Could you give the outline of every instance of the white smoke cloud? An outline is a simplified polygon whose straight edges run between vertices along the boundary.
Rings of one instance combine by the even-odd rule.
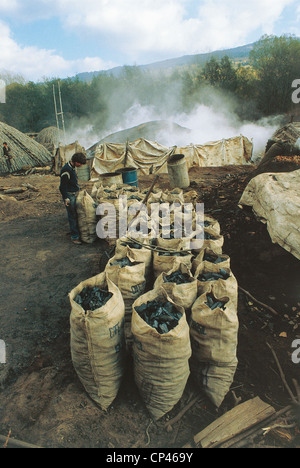
[[[263,156],[267,142],[280,125],[282,116],[273,117],[269,119],[263,118],[255,122],[243,121],[232,111],[228,101],[222,101],[219,95],[218,106],[198,104],[190,113],[181,112],[170,115],[160,108],[159,112],[154,106],[144,106],[137,102],[126,111],[118,123],[104,130],[100,134],[95,132],[91,122],[81,121],[75,125],[68,134],[68,143],[77,140],[87,149],[109,135],[150,122],[159,121],[169,122],[169,126],[162,125],[162,130],[158,131],[153,139],[160,144],[166,147],[196,145],[204,145],[211,142],[243,135],[253,142],[253,161],[257,160]],[[180,133],[173,124],[182,126]]]

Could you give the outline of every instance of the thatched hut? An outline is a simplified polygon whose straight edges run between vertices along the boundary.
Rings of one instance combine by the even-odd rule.
[[[52,164],[52,154],[42,145],[37,142],[33,139],[14,128],[0,121],[0,142],[1,146],[0,151],[0,174],[8,173],[8,169],[6,159],[3,155],[2,148],[3,143],[6,141],[10,149],[10,152],[13,157],[12,162],[12,168],[10,172],[15,172],[36,167],[44,167]]]
[[[45,128],[41,131],[39,132],[35,138],[35,141],[42,145],[54,156],[59,145],[59,144],[63,139],[63,132],[56,127],[52,126]]]

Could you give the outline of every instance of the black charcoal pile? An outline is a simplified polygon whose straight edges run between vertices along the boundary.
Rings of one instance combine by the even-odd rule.
[[[135,192],[138,191],[134,188],[125,188],[124,191],[129,192]]]
[[[176,252],[164,251],[166,252],[161,251],[160,253],[159,251],[159,256],[172,256],[181,257],[189,255],[189,252],[183,252],[185,251],[180,252]]]
[[[77,303],[86,311],[88,310],[93,311],[104,306],[113,295],[113,294],[109,292],[107,288],[105,289],[101,289],[97,287],[85,287],[81,292],[81,293],[76,296],[75,301]]]
[[[212,272],[202,273],[198,276],[198,280],[203,282],[208,281],[214,281],[220,279],[226,280],[228,279],[230,275],[224,269],[220,269],[219,272]]]
[[[132,249],[139,249],[139,250],[143,248],[143,246],[139,244],[132,242],[124,242],[126,241],[122,242],[121,243],[122,246],[127,246],[131,248]]]
[[[178,285],[183,284],[189,283],[193,281],[195,279],[186,273],[181,273],[180,271],[176,271],[168,275],[167,274],[164,278],[164,282],[167,283],[174,283]]]
[[[121,268],[128,266],[132,266],[136,265],[136,263],[129,261],[131,260],[127,257],[123,257],[125,258],[115,260],[109,264],[112,266],[116,266],[117,264]]]
[[[221,301],[215,298],[212,294],[208,294],[207,297],[207,302],[204,303],[212,310],[217,309],[215,308],[220,308],[224,310],[225,310],[226,306],[225,308],[226,303],[225,301]]]
[[[204,231],[204,239],[207,240],[216,240],[216,237],[206,231]]]
[[[148,325],[157,330],[159,334],[165,334],[176,327],[178,323],[182,316],[182,314],[178,311],[174,305],[169,302],[163,303],[155,300],[154,301],[150,301],[134,308],[139,315]]]
[[[208,262],[216,264],[221,263],[226,260],[224,257],[214,256],[209,254],[205,254],[203,260],[204,261],[208,261]]]
[[[210,227],[212,223],[209,221],[205,220],[204,223],[204,227]]]

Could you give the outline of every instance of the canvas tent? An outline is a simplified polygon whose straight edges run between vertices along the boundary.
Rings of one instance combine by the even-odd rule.
[[[169,148],[158,143],[146,140],[142,138],[132,142],[128,142],[123,144],[103,143],[93,147],[93,153],[94,157],[92,167],[92,177],[97,177],[101,174],[109,172],[113,172],[124,167],[134,167],[138,169],[141,174],[149,174],[150,167],[153,167],[153,172],[160,173],[168,173],[167,162],[170,155],[178,153],[186,155],[188,169],[194,166],[198,166],[202,167],[209,166],[242,165],[250,163],[252,157],[253,147],[252,141],[241,135],[240,136],[213,142],[209,142],[204,145],[190,145],[183,147],[174,146]]]
[[[14,172],[28,168],[39,167],[43,167],[51,165],[52,156],[48,150],[42,145],[37,142],[33,139],[14,128],[4,123],[0,122],[0,142],[1,146],[0,153],[0,173],[7,173],[8,171],[6,160],[2,152],[2,143],[7,142],[13,156],[12,163],[12,168],[11,172]]]
[[[250,206],[257,217],[264,223],[266,223],[268,231],[273,242],[278,244],[293,255],[300,260],[300,196],[299,192],[300,180],[300,170],[286,173],[265,173],[258,175],[251,180],[247,186],[239,202],[239,206]]]
[[[53,169],[56,175],[59,175],[61,169],[66,163],[70,161],[73,154],[77,152],[81,152],[85,153],[85,149],[80,145],[78,141],[76,141],[68,145],[64,146],[59,143],[54,159],[54,165]]]
[[[80,145],[78,141],[65,146],[59,144],[54,159],[54,163],[53,170],[56,175],[59,175],[62,168],[65,164],[71,160],[71,158],[75,153],[80,152],[86,154],[85,148]],[[79,180],[85,181],[89,181],[90,177],[91,167],[92,162],[91,159],[87,158],[87,164],[79,168],[76,168],[76,170]]]

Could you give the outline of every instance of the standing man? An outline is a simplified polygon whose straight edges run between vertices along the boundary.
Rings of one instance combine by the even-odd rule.
[[[10,153],[10,148],[8,146],[7,142],[4,142],[3,145],[3,155],[6,159],[7,167],[8,167],[8,171],[10,174],[12,167],[11,163],[12,157]]]
[[[79,245],[81,244],[77,218],[76,205],[76,196],[80,189],[77,178],[76,167],[80,167],[86,164],[86,156],[82,153],[75,153],[72,157],[70,162],[64,165],[61,171],[60,176],[60,185],[59,189],[61,193],[67,210],[69,223],[71,232],[71,239],[74,244]]]

